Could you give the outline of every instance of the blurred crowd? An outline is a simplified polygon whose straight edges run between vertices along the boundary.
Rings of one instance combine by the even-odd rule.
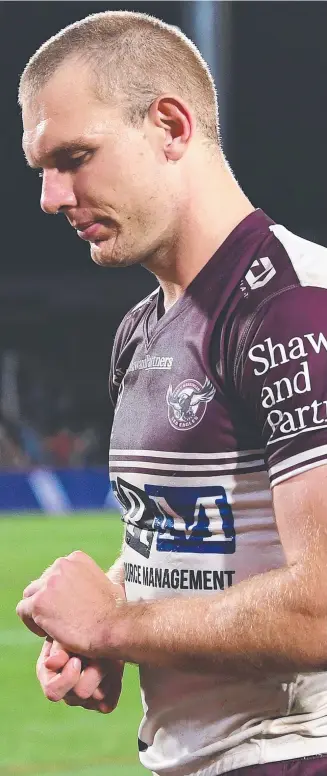
[[[110,425],[110,411],[106,393],[106,386],[101,384],[95,375],[87,379],[83,373],[65,373],[57,364],[54,369],[33,359],[20,356],[16,353],[8,352],[2,355],[0,389],[0,469],[22,471],[37,467],[48,467],[57,469],[107,465]]]
[[[91,427],[76,431],[66,427],[59,428],[48,435],[43,435],[39,432],[27,421],[22,420],[19,424],[0,419],[0,468],[10,470],[24,470],[36,467],[65,468],[85,467],[105,464],[100,443],[100,436],[96,429]]]

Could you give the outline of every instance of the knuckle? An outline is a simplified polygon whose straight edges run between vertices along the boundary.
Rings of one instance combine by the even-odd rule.
[[[65,559],[64,556],[59,556],[54,562],[51,568],[56,567],[61,564],[64,559]]]
[[[88,557],[87,556],[83,551],[79,550],[75,550],[66,557],[66,560],[86,560],[84,559]]]
[[[45,590],[51,591],[56,587],[59,577],[59,567],[56,571],[52,572],[52,573],[47,579],[45,585]]]
[[[53,564],[51,568],[51,572],[57,572],[59,571],[66,566],[67,560],[67,558],[63,556],[57,558],[55,562]]]
[[[68,561],[67,557],[62,557],[59,559],[58,568],[60,570],[61,570],[67,567],[68,563]]]

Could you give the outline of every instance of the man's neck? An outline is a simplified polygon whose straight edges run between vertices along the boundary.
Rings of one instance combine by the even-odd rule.
[[[190,208],[183,224],[184,228],[176,245],[172,258],[166,256],[148,268],[155,274],[163,290],[164,304],[166,311],[179,299],[195,277],[224,242],[231,232],[255,209],[231,176],[223,190],[223,197],[213,192],[209,199],[207,210],[203,202],[198,207]]]

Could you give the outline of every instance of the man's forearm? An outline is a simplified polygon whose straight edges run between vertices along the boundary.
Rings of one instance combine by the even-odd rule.
[[[320,590],[315,597],[306,582],[304,573],[293,568],[274,570],[242,582],[224,593],[207,597],[181,598],[172,598],[151,602],[128,603],[123,606],[114,628],[108,628],[108,640],[110,651],[114,647],[121,658],[130,662],[169,666],[184,670],[207,671],[223,671],[227,673],[255,673],[259,671],[276,672],[286,670],[303,671],[324,670],[327,665],[327,610],[325,592]]]

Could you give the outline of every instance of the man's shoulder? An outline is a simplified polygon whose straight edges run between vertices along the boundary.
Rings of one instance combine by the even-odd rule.
[[[271,251],[266,258],[269,263],[259,276],[259,286],[252,279],[253,264],[247,274],[248,280],[246,288],[243,280],[243,299],[239,297],[234,316],[230,316],[229,329],[231,334],[228,345],[228,353],[233,365],[233,372],[243,372],[246,359],[254,348],[257,357],[267,349],[276,345],[287,349],[296,341],[306,341],[306,337],[317,336],[317,342],[326,341],[327,329],[326,319],[327,297],[327,249],[319,244],[312,242],[292,233],[284,227],[276,224],[270,227],[272,235]]]
[[[266,314],[267,308],[276,310],[281,306],[287,305],[288,292],[292,291],[293,300],[299,299],[299,305],[306,295],[302,290],[306,288],[327,289],[327,248],[293,233],[282,225],[273,224],[269,226],[270,237],[265,243],[265,255],[258,254],[244,273],[239,285],[237,307],[240,316],[243,320],[256,318]]]
[[[270,226],[270,230],[274,235],[279,244],[284,250],[296,274],[299,285],[316,287],[327,288],[327,248],[315,242],[306,239],[293,233],[282,225],[276,224]]]
[[[233,364],[234,372],[239,361],[243,362],[254,335],[260,335],[261,339],[279,334],[281,342],[282,328],[286,336],[302,317],[308,327],[311,320],[320,320],[325,313],[327,302],[327,248],[298,236],[279,224],[271,224],[262,244],[243,269],[243,273],[225,309],[221,328],[221,317],[218,321],[218,337],[223,345],[229,363]],[[220,340],[219,330],[225,334]]]

